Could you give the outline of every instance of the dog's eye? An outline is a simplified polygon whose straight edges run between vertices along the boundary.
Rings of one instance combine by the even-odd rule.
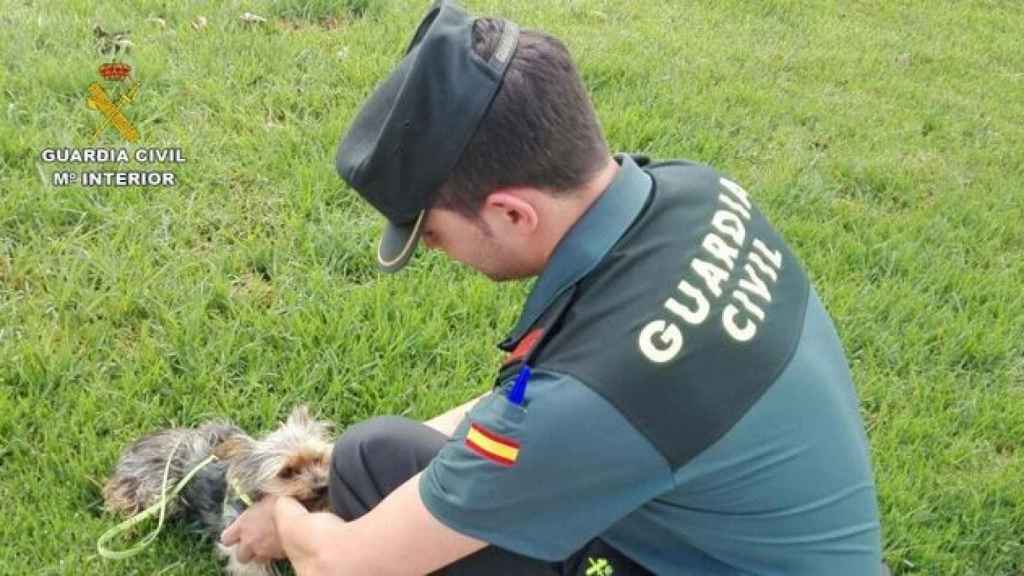
[[[278,475],[281,479],[287,480],[293,478],[297,473],[296,468],[289,466],[281,470]]]

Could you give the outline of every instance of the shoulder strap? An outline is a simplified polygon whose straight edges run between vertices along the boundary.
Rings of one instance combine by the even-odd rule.
[[[575,299],[576,285],[572,285],[556,297],[554,301],[538,319],[505,357],[500,368],[495,386],[499,386],[510,377],[518,372],[523,364],[530,365],[553,334],[561,327],[563,316]]]

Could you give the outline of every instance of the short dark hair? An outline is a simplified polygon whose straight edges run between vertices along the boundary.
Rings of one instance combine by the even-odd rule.
[[[440,188],[435,206],[454,210],[468,217],[476,217],[487,196],[496,189],[515,186],[530,186],[555,194],[580,187],[603,167],[609,155],[608,147],[583,83],[567,49],[560,40],[540,31],[522,30],[517,49],[506,70],[504,80],[491,105],[446,182]],[[503,20],[482,18],[475,21],[472,32],[475,52],[486,61],[494,51],[503,30]]]

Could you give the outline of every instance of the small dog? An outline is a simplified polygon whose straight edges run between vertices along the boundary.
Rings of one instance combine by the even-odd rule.
[[[330,466],[331,445],[327,438],[329,424],[312,419],[304,405],[293,410],[284,424],[261,440],[252,439],[238,427],[226,422],[210,422],[195,428],[174,428],[160,431],[140,439],[125,450],[103,491],[106,509],[116,513],[133,516],[159,501],[164,489],[165,468],[169,470],[166,483],[168,492],[190,471],[211,455],[217,457],[199,470],[174,501],[166,503],[166,517],[182,517],[190,521],[199,521],[208,535],[217,543],[218,550],[228,558],[227,573],[236,576],[267,576],[275,573],[272,563],[243,563],[237,560],[236,546],[226,547],[219,543],[220,535],[246,508],[245,500],[254,502],[265,495],[293,496],[312,511],[325,510],[328,506],[327,483]]]

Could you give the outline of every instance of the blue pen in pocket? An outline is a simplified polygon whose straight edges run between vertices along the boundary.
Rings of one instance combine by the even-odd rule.
[[[529,366],[524,363],[518,374],[518,375],[514,384],[507,394],[507,399],[512,403],[518,405],[522,405],[528,381],[531,374],[531,370]]]

